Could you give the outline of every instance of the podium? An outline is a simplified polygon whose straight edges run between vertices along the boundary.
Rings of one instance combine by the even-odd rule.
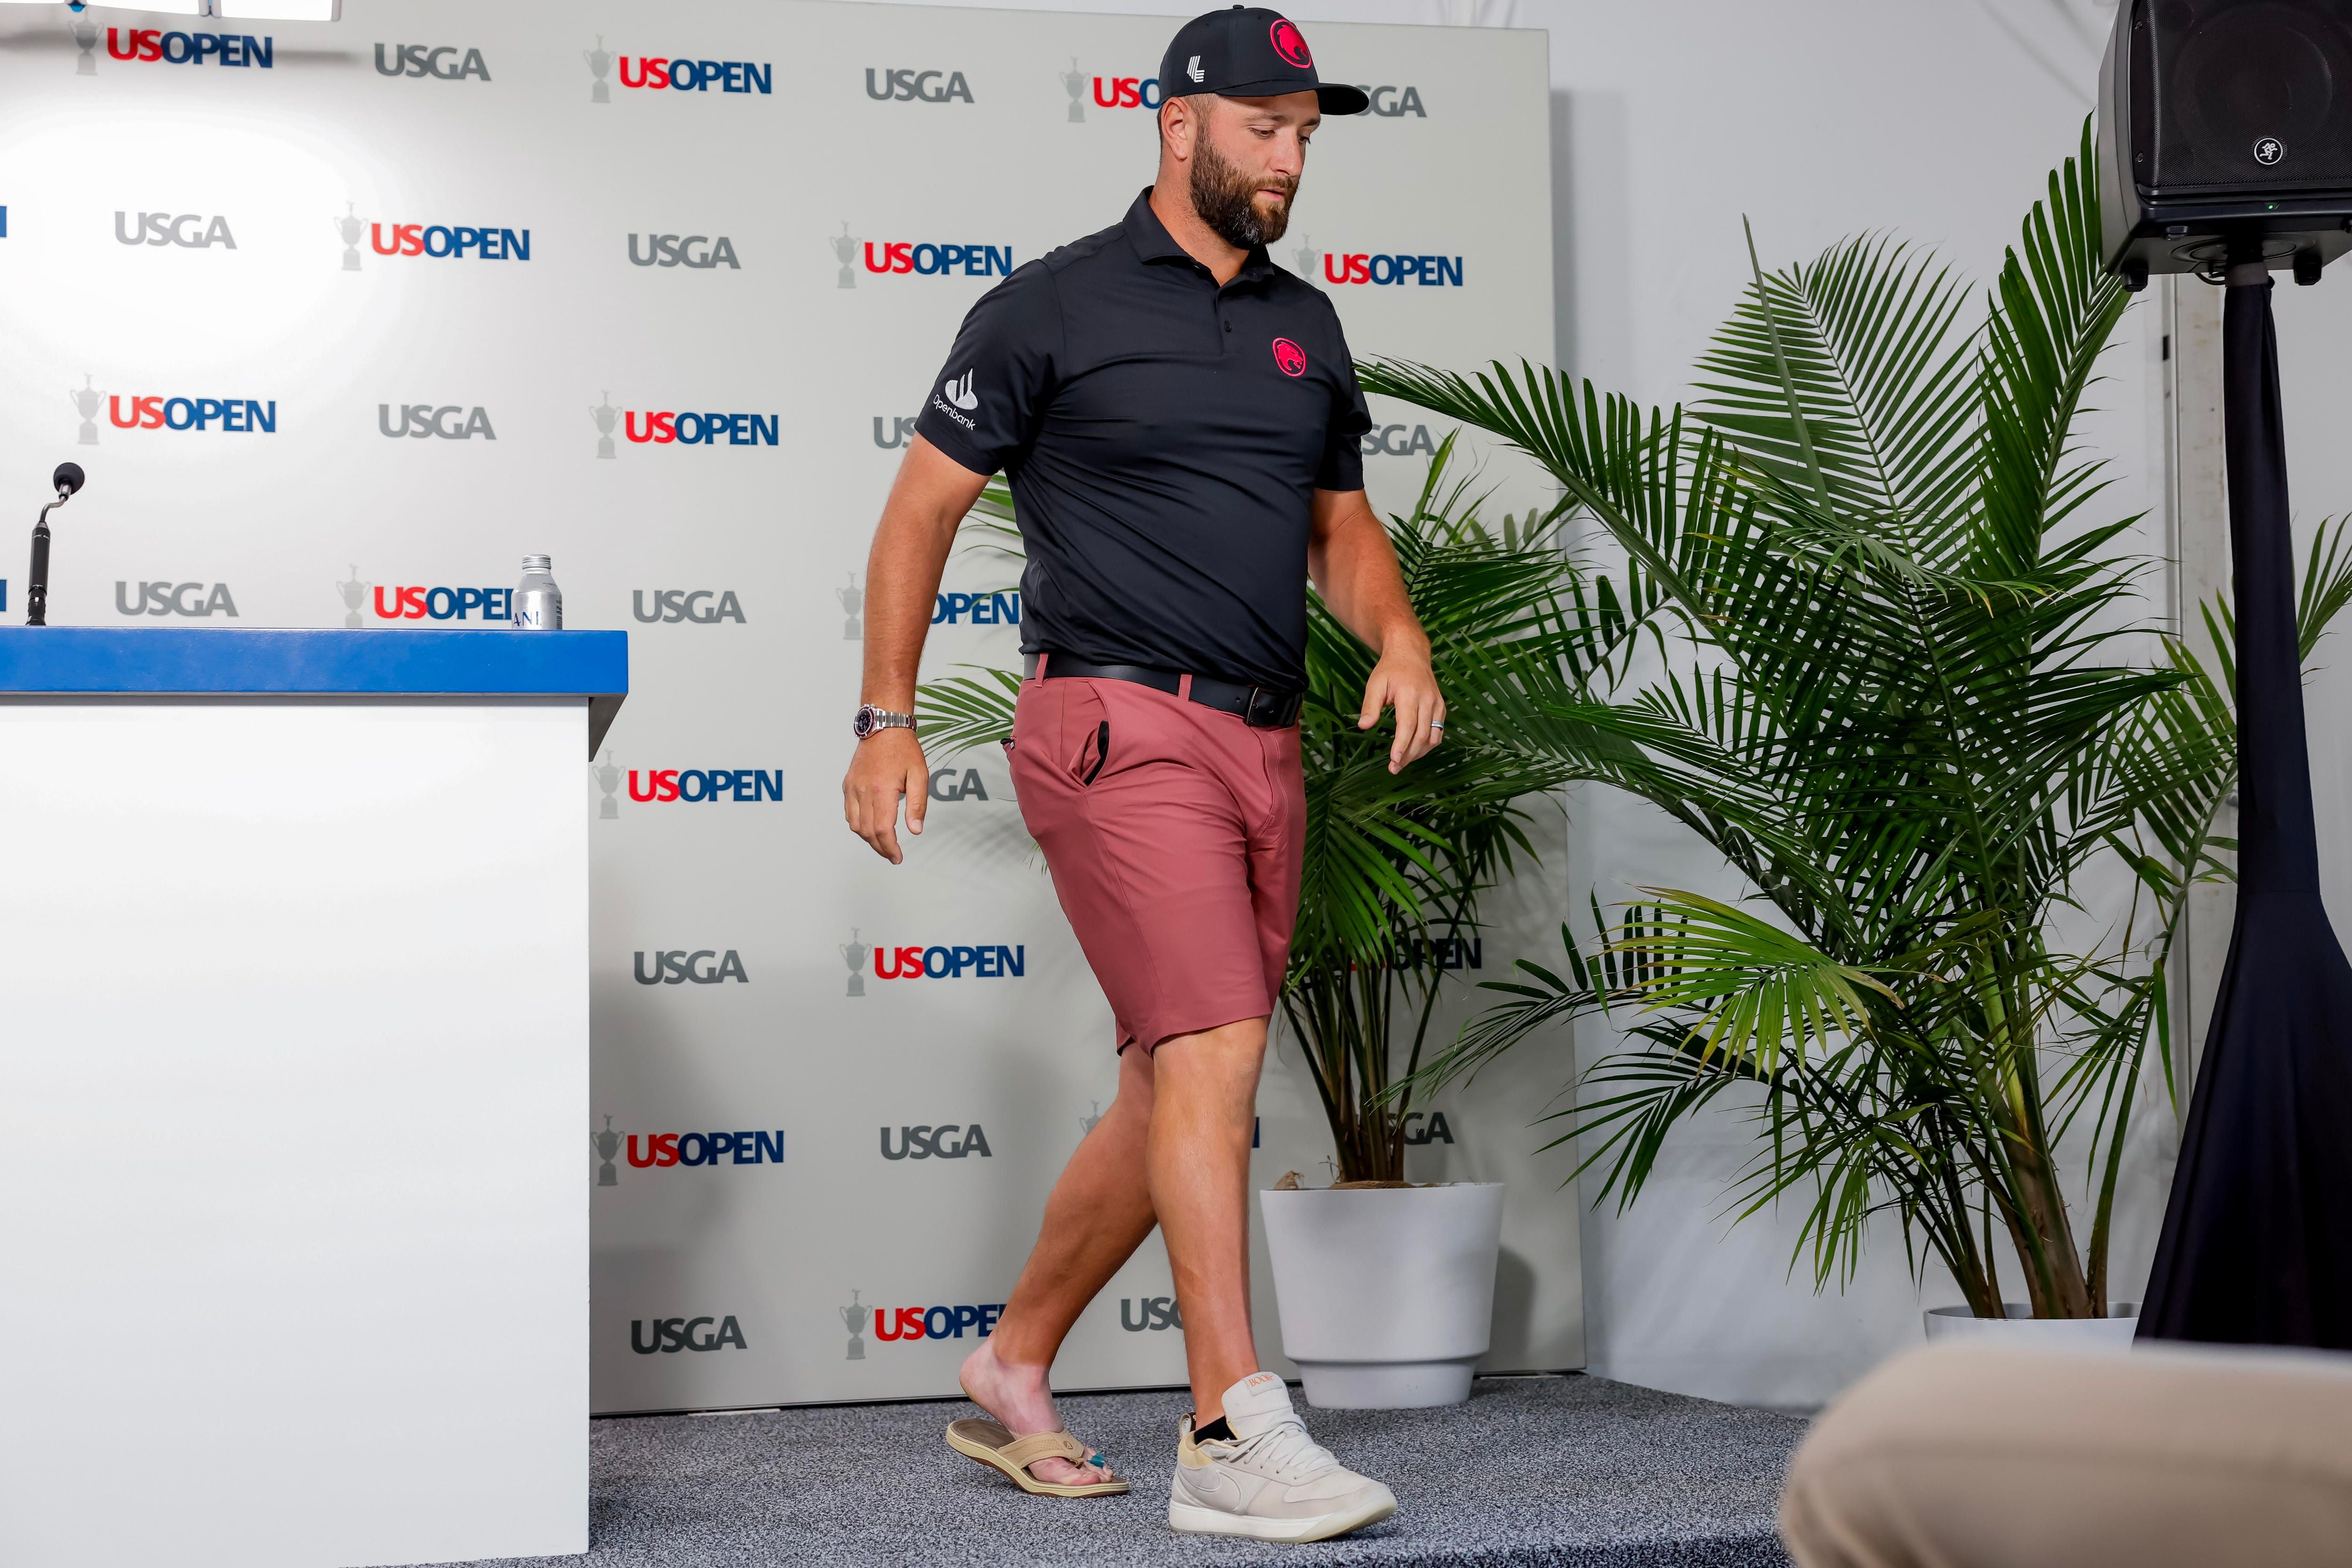
[[[91,1564],[324,1568],[583,1552],[588,1529],[589,915],[586,763],[627,687],[621,632],[103,630],[0,628],[0,1557],[16,1568]]]

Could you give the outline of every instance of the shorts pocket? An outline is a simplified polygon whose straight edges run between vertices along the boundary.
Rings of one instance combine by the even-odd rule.
[[[1100,773],[1108,759],[1109,751],[1111,729],[1108,717],[1099,721],[1095,739],[1093,762],[1082,776],[1082,783],[1090,786]]]

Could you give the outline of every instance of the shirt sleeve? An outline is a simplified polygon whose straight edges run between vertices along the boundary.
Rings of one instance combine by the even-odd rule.
[[[1015,467],[1034,437],[1055,387],[1064,337],[1053,277],[1041,263],[1032,262],[979,299],[965,318],[945,367],[927,392],[915,429],[960,465],[983,476]]]
[[[1356,377],[1353,362],[1334,312],[1333,335],[1339,350],[1336,363],[1339,384],[1335,389],[1326,448],[1315,483],[1316,489],[1344,492],[1362,489],[1364,485],[1361,448],[1358,437],[1373,427],[1366,400]]]

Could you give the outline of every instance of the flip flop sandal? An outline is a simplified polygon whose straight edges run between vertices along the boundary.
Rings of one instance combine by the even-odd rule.
[[[1028,1466],[1043,1458],[1060,1458],[1076,1464],[1101,1463],[1101,1458],[1066,1429],[1016,1438],[1005,1427],[992,1419],[960,1419],[946,1427],[946,1442],[952,1450],[1004,1473],[1026,1492],[1036,1495],[1079,1498],[1120,1494],[1129,1490],[1129,1483],[1123,1479],[1080,1485],[1045,1482],[1029,1474]]]

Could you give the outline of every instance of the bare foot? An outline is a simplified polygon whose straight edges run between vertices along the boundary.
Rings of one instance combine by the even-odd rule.
[[[1018,1437],[1062,1429],[1051,1395],[1046,1368],[1008,1364],[998,1360],[990,1343],[984,1340],[961,1365],[959,1381],[969,1398]],[[1027,1469],[1037,1480],[1052,1484],[1087,1485],[1118,1479],[1106,1465],[1078,1465],[1056,1457],[1034,1461]]]

